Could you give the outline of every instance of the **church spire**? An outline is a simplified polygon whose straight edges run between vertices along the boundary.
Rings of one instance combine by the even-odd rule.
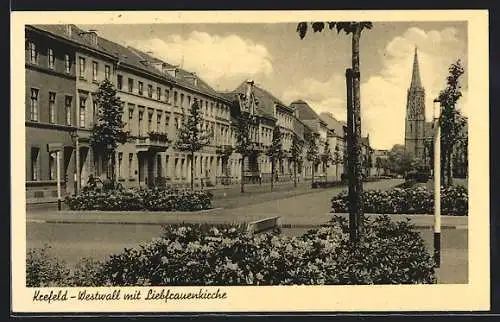
[[[420,75],[419,68],[417,51],[417,47],[415,47],[414,57],[413,66],[411,83],[410,88],[416,89],[417,88],[422,88]]]

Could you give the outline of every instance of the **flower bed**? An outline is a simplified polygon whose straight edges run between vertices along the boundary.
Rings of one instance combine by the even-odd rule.
[[[66,197],[66,202],[70,210],[98,210],[113,211],[136,210],[163,211],[193,211],[207,209],[211,209],[213,196],[211,192],[207,191],[199,191],[177,190],[170,189],[166,190],[151,189],[145,190],[117,190],[105,192],[100,192],[91,190],[83,192],[76,196],[70,196]]]
[[[407,188],[395,188],[387,191],[373,190],[368,190],[363,192],[364,204],[364,213],[393,214],[433,214],[434,208],[434,193],[421,186]],[[454,186],[441,189],[441,212],[443,215],[468,216],[468,198],[467,189],[462,186]],[[345,213],[349,212],[349,202],[347,192],[343,192],[331,199],[332,213]]]
[[[311,230],[299,237],[291,237],[270,233],[249,236],[241,226],[179,225],[167,226],[162,237],[133,249],[125,249],[122,253],[111,256],[103,262],[85,262],[76,269],[76,273],[67,274],[60,280],[41,279],[35,274],[45,271],[37,266],[44,266],[44,261],[33,261],[28,258],[29,286],[39,286],[36,282],[43,281],[43,285],[80,286],[213,285],[316,285],[327,284],[336,285],[359,284],[402,284],[435,283],[434,264],[420,235],[409,222],[393,222],[387,215],[374,219],[366,219],[364,239],[358,245],[350,243],[347,222],[339,217],[328,226]],[[53,260],[45,260],[53,266]],[[31,265],[37,264],[36,270]]]

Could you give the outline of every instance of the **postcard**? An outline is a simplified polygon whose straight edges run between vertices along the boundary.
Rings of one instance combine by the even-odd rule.
[[[490,309],[489,219],[488,12],[484,10],[378,11],[233,11],[13,12],[11,18],[12,240],[12,313],[328,312],[485,311]]]

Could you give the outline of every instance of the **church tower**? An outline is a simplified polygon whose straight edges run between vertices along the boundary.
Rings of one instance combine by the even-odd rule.
[[[417,50],[415,47],[412,75],[410,86],[407,92],[407,102],[405,124],[405,150],[415,158],[424,159],[424,149],[425,129],[425,91],[421,83],[418,60]]]

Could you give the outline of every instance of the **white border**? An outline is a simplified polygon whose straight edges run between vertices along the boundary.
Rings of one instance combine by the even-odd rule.
[[[444,11],[285,11],[160,12],[14,12],[11,16],[11,72],[12,92],[11,113],[12,211],[11,215],[12,235],[12,312],[184,312],[301,311],[449,311],[490,310],[489,219],[489,190],[488,47],[488,12],[484,10],[450,10]],[[272,22],[322,21],[322,20],[385,21],[468,21],[468,81],[470,100],[475,106],[474,113],[469,118],[469,185],[470,189],[469,244],[469,285],[370,286],[222,287],[228,294],[228,300],[211,301],[207,300],[158,302],[98,302],[82,303],[72,302],[32,303],[33,290],[25,287],[26,228],[25,207],[25,176],[24,83],[24,25],[65,23],[82,24],[169,23]],[[184,291],[191,290],[197,292],[199,287],[172,287],[171,290]]]

